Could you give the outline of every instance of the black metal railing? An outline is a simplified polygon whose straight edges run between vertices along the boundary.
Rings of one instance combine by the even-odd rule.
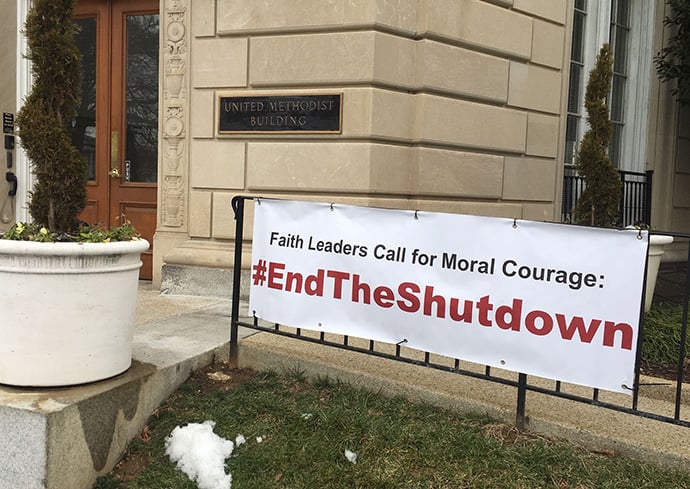
[[[390,344],[365,339],[329,334],[328,339],[323,332],[304,331],[299,328],[262,322],[256,316],[240,319],[240,294],[242,274],[243,232],[245,213],[245,201],[254,198],[246,196],[235,196],[232,201],[236,222],[234,265],[231,320],[230,363],[237,366],[238,345],[238,330],[240,326],[281,336],[378,357],[471,377],[516,388],[516,425],[523,428],[527,421],[527,392],[533,392],[690,428],[690,413],[682,413],[683,380],[685,375],[686,342],[688,323],[688,300],[690,296],[690,246],[685,268],[685,280],[678,294],[683,305],[681,337],[677,346],[678,356],[675,381],[667,381],[670,387],[675,384],[675,401],[673,413],[647,411],[639,408],[640,374],[642,367],[642,344],[644,337],[644,314],[641,313],[632,396],[604,393],[599,390],[577,386],[565,385],[560,381],[551,381],[520,373],[508,373],[469,362],[445,357],[404,347],[404,343]],[[649,235],[669,235],[686,242],[690,239],[690,234],[651,231]],[[643,307],[646,288],[645,283],[642,293],[641,311]]]
[[[650,170],[644,173],[618,170],[620,176],[622,187],[617,224],[622,227],[630,225],[651,224],[652,180],[653,171]],[[561,220],[568,223],[573,222],[573,211],[581,194],[585,187],[584,178],[578,175],[573,165],[565,165],[563,185],[562,211]]]

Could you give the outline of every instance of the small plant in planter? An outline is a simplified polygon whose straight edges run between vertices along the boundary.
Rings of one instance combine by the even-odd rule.
[[[22,145],[32,163],[36,182],[31,194],[30,211],[33,223],[18,223],[0,238],[0,290],[4,290],[3,319],[0,323],[0,383],[21,386],[56,386],[86,383],[114,376],[128,369],[131,364],[132,344],[141,253],[150,247],[128,222],[111,229],[81,224],[78,219],[86,204],[87,164],[71,141],[67,128],[74,118],[79,97],[80,57],[74,37],[77,28],[72,19],[76,0],[35,0],[26,20],[25,31],[34,78],[31,92],[17,116],[17,124]]]
[[[607,227],[615,225],[617,216],[621,190],[621,183],[617,172],[611,164],[608,154],[612,131],[612,124],[609,118],[609,110],[606,100],[611,90],[612,68],[612,57],[608,44],[604,44],[598,54],[595,66],[589,74],[585,97],[585,104],[589,129],[584,135],[575,159],[575,163],[578,173],[585,179],[585,188],[578,200],[574,212],[576,223],[590,226]]]
[[[125,220],[125,223],[119,226],[108,228],[101,225],[90,226],[81,222],[75,232],[51,232],[47,227],[34,223],[25,223],[21,222],[17,223],[11,228],[2,234],[2,239],[41,242],[68,242],[91,243],[106,243],[118,241],[129,241],[140,238],[140,234],[136,230],[130,222]]]

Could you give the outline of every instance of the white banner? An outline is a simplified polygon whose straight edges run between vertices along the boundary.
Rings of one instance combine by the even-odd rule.
[[[628,394],[632,386],[648,234],[634,230],[612,230],[499,218],[262,199],[256,202],[253,234],[250,307],[256,316],[271,322],[392,343],[405,342],[405,346],[504,369]]]

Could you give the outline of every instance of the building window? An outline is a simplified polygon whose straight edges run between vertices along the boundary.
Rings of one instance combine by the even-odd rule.
[[[574,164],[575,154],[582,136],[587,129],[584,106],[584,88],[601,46],[605,43],[609,43],[614,60],[612,86],[609,102],[610,115],[613,125],[612,139],[609,153],[612,164],[620,170],[642,172],[646,170],[647,121],[652,57],[654,3],[647,0],[575,0],[572,29],[572,39],[564,159],[566,165]]]
[[[609,100],[610,116],[613,127],[609,155],[613,167],[622,168],[621,153],[623,141],[623,134],[625,126],[625,108],[628,62],[628,47],[631,28],[629,19],[630,13],[630,0],[613,0],[611,8],[611,20],[609,42],[614,61],[611,94]]]
[[[582,112],[582,102],[584,82],[584,57],[586,13],[586,0],[576,0],[574,15],[570,67],[570,78],[568,96],[565,157],[566,164],[574,164],[575,149],[579,139],[579,130],[581,126]]]

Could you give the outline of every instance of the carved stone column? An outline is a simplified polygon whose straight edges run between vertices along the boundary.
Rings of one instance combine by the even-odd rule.
[[[158,287],[161,283],[164,258],[170,251],[188,239],[187,233],[189,161],[189,129],[190,72],[191,0],[161,0],[161,21],[162,69],[160,97],[160,112],[161,130],[159,148],[159,188],[157,229],[154,236],[153,259],[153,286]]]
[[[189,0],[164,0],[163,32],[164,40],[162,94],[162,167],[159,214],[161,228],[180,231],[186,230],[186,207],[188,164],[187,142],[188,134],[187,126],[188,116],[187,104],[189,93]]]

